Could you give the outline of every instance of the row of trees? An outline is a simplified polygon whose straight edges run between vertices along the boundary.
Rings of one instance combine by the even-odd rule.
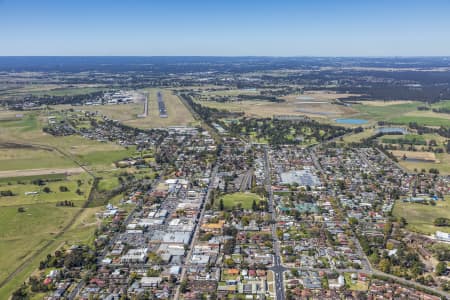
[[[75,95],[65,95],[61,96],[53,95],[45,95],[41,96],[33,95],[28,95],[20,100],[15,99],[13,100],[5,100],[9,105],[14,107],[19,110],[23,104],[27,102],[31,102],[38,106],[45,105],[54,105],[63,104],[78,105],[82,104],[87,101],[96,100],[104,95],[104,91],[99,91],[95,92]]]
[[[63,200],[65,201],[58,201],[56,204],[56,206],[73,207],[75,206],[75,205],[73,201]]]
[[[184,93],[180,94],[180,96],[200,117],[208,123],[210,123],[222,118],[232,118],[239,117],[244,115],[244,113],[238,112],[235,113],[224,110],[220,110],[215,108],[210,108],[202,105],[194,101],[192,95]]]
[[[5,197],[14,196],[15,194],[10,190],[2,190],[1,192],[0,190],[0,195],[1,197]]]
[[[243,134],[247,136],[254,135],[259,139],[266,139],[273,145],[296,144],[306,143],[325,141],[348,133],[351,130],[342,127],[325,124],[310,120],[298,120],[294,121],[288,120],[280,120],[267,118],[263,119],[243,118],[238,122],[230,124],[229,127],[230,132],[239,136]]]
[[[438,217],[440,218],[436,218],[433,223],[434,223],[435,226],[450,226],[450,219],[442,217]]]

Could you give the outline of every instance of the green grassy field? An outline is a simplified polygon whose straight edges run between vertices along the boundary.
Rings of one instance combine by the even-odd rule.
[[[450,154],[444,153],[438,153],[440,154],[436,154],[436,157],[439,162],[421,162],[415,161],[399,160],[399,164],[411,172],[419,172],[423,169],[424,169],[428,172],[430,168],[434,168],[438,169],[441,175],[450,175]]]
[[[439,217],[450,218],[450,197],[446,196],[445,201],[437,201],[436,206],[427,205],[412,203],[405,203],[401,201],[397,201],[394,206],[393,215],[397,217],[403,217],[408,221],[407,229],[412,231],[421,233],[426,234],[434,234],[436,230],[442,231],[450,233],[450,227],[437,227],[433,225],[434,220]]]
[[[22,132],[32,130],[38,127],[38,122],[37,115],[34,113],[27,113],[29,114],[25,114],[22,118],[12,117],[0,120],[0,127],[5,129],[9,129],[13,128],[17,130]]]
[[[127,125],[142,128],[154,128],[171,126],[182,125],[190,125],[195,121],[191,113],[179,98],[172,91],[165,89],[147,89],[143,91],[148,93],[148,116],[144,118],[136,118],[123,121]],[[163,99],[167,110],[168,116],[167,118],[160,118],[157,100],[157,93],[162,92]],[[142,113],[143,109],[143,105],[142,105],[139,113]]]
[[[360,140],[366,139],[376,134],[374,129],[365,129],[365,130],[359,133],[346,135],[343,139],[345,143],[357,143],[362,141]]]
[[[18,183],[9,181],[0,183],[0,191],[4,191],[8,190],[12,191],[15,195],[6,197],[0,197],[0,207],[19,205],[29,205],[39,203],[53,203],[66,200],[71,201],[81,201],[86,199],[86,196],[89,192],[90,187],[92,180],[85,172],[84,174],[74,175],[66,177],[65,180],[49,182],[45,185],[41,186],[34,184],[30,181]],[[65,192],[59,191],[61,186],[67,187],[69,191]],[[39,195],[25,195],[26,192],[39,192]],[[43,191],[44,187],[50,188],[51,192],[47,193]],[[79,189],[82,193],[80,194],[75,193]],[[79,179],[82,185],[78,186],[78,181]],[[41,176],[39,177],[45,179],[47,176]]]
[[[48,174],[46,175],[24,176],[0,178],[0,186],[3,186],[3,184],[7,184],[10,185],[22,182],[31,182],[31,181],[44,178],[50,180],[65,180],[67,176],[65,175],[67,174]]]
[[[19,267],[23,262],[27,262],[14,277],[13,279],[0,289],[0,299],[5,299],[38,267],[39,261],[62,245],[91,241],[96,227],[95,213],[103,207],[88,208],[75,220],[75,224],[55,239],[57,235],[73,218],[80,210],[88,195],[93,178],[85,172],[80,174],[67,176],[60,174],[29,176],[24,175],[18,178],[0,178],[0,190],[11,190],[16,195],[9,197],[0,197],[0,281]],[[82,163],[95,172],[115,169],[113,162],[134,154],[135,148],[126,149],[118,145],[87,140],[79,136],[55,137],[42,132],[42,127],[46,125],[47,119],[42,112],[21,112],[23,118],[16,118],[14,113],[1,111],[0,116],[0,142],[3,146],[0,150],[0,171],[21,170],[25,171],[38,168],[53,169],[73,168],[78,165],[74,161]],[[60,150],[64,155],[55,150],[48,150],[18,146],[11,147],[10,143],[46,146]],[[56,202],[65,200],[74,201],[76,207],[57,207]],[[44,186],[34,185],[32,180],[46,178],[53,180]],[[114,187],[117,178],[103,184],[102,188],[109,189]],[[39,195],[25,196],[25,192],[39,191]],[[70,190],[64,193],[59,190],[59,186],[65,186]],[[45,186],[51,189],[50,193],[42,192]],[[22,213],[17,212],[19,207],[24,207],[26,211]],[[82,193],[75,193],[78,188]],[[42,249],[50,241],[50,245]],[[80,179],[82,184],[78,185]]]
[[[432,105],[432,108],[446,108],[450,109],[450,100],[443,100],[445,101],[441,101]]]
[[[408,112],[417,110],[417,106],[419,106],[421,102],[414,102],[410,103],[409,102],[405,103],[381,106],[377,106],[362,104],[354,105],[351,107],[361,112],[359,117],[364,118],[375,121],[389,121],[394,118],[402,115]]]
[[[15,148],[9,147],[7,148],[0,148],[0,171],[13,170],[20,170],[44,168],[69,168],[78,166],[74,162],[68,159],[56,151],[50,151],[41,149],[25,148]]]
[[[15,95],[20,96],[25,94],[29,95],[29,94],[40,97],[48,95],[49,96],[70,96],[87,94],[99,91],[108,90],[110,89],[108,88],[97,86],[80,85],[74,86],[65,86],[61,87],[60,85],[34,85],[36,86],[31,86],[13,89],[6,91],[1,92],[0,96],[11,96]]]
[[[59,88],[43,90],[35,90],[30,93],[36,96],[43,96],[47,95],[52,96],[70,96],[87,94],[91,93],[105,90],[109,90],[109,89],[102,87],[69,87],[65,88]]]
[[[171,126],[190,125],[195,122],[195,121],[190,112],[181,101],[178,96],[174,95],[172,91],[168,89],[159,89],[151,88],[138,91],[144,94],[148,94],[148,117],[137,117],[144,113],[144,101],[140,102],[118,105],[82,106],[77,107],[77,109],[88,111],[97,111],[111,119],[120,121],[124,124],[134,127],[146,129]],[[160,91],[163,95],[163,99],[167,109],[168,114],[168,118],[160,118],[157,100],[157,92]],[[56,105],[51,108],[58,111],[73,108],[69,105]]]
[[[444,114],[440,114],[429,111],[418,111],[417,107],[425,104],[418,102],[414,102],[396,103],[394,104],[378,105],[363,104],[353,105],[353,108],[359,111],[359,117],[368,119],[370,121],[385,121],[392,122],[396,124],[406,125],[412,122],[416,122],[420,125],[433,126],[450,126],[450,118]],[[447,101],[435,105],[447,106]]]
[[[258,203],[260,199],[260,198],[257,194],[251,193],[243,193],[237,192],[239,193],[227,194],[222,197],[223,203],[225,208],[230,209],[234,207],[237,207],[239,203],[243,209],[251,209],[254,200]],[[217,201],[218,205],[219,201]]]
[[[108,151],[93,151],[85,154],[75,155],[78,160],[84,164],[90,166],[101,165],[112,166],[112,163],[116,161],[121,160],[127,157],[132,157],[139,156],[139,153],[136,152],[136,147],[130,147],[127,149]]]
[[[355,291],[363,291],[363,292],[368,290],[368,282],[355,281],[354,283],[352,279],[351,278],[351,274],[349,273],[344,273],[344,276],[346,284],[350,290]]]
[[[70,246],[74,244],[78,244],[83,243],[92,245],[94,237],[93,233],[97,225],[95,214],[101,208],[87,208],[77,219],[77,221],[61,236],[57,238],[53,238],[54,235],[46,234],[47,229],[55,228],[55,222],[49,217],[43,216],[48,223],[40,224],[40,232],[45,231],[42,234],[43,242],[36,246],[36,251],[46,240],[53,239],[53,241],[49,247],[45,248],[43,252],[37,255],[35,251],[24,251],[21,249],[31,249],[28,243],[17,241],[15,246],[23,248],[17,248],[22,252],[18,254],[19,257],[26,255],[23,259],[32,257],[31,261],[18,273],[14,277],[13,279],[0,289],[0,299],[7,299],[10,295],[21,283],[25,281],[28,277],[37,267],[40,261],[44,259],[47,254],[52,253],[57,249],[63,246]],[[16,255],[12,252],[14,245],[7,242],[0,242],[0,264],[5,263],[5,267],[12,269],[20,263],[20,260],[8,260],[4,255]],[[60,208],[63,210],[56,210],[55,213],[56,222],[60,220],[59,215],[70,215],[74,213],[73,208]],[[35,207],[36,212],[41,212],[50,208],[49,204],[44,206],[40,204]],[[13,209],[4,213],[10,220],[15,218]],[[61,223],[56,225],[57,227],[61,227]],[[34,238],[30,242],[35,243]],[[26,220],[25,225],[30,220]],[[2,272],[1,279],[4,276]],[[67,213],[63,211],[67,209]],[[1,210],[0,215],[3,216]],[[22,219],[22,216],[17,217]]]
[[[448,119],[438,117],[424,116],[413,116],[403,115],[405,116],[400,116],[390,119],[390,121],[396,124],[407,124],[415,122],[416,123],[420,125],[433,126],[450,126],[450,120]]]
[[[13,271],[18,264],[31,255],[43,245],[47,241],[53,239],[53,236],[61,230],[71,217],[73,217],[80,208],[82,201],[77,201],[77,207],[57,207],[53,204],[49,203],[25,205],[26,212],[18,213],[18,206],[14,205],[2,207],[0,210],[0,226],[2,229],[0,233],[0,264],[3,268],[0,268],[0,279],[4,279],[9,273]]]
[[[404,143],[411,143],[422,144],[426,143],[426,139],[423,135],[411,134],[407,134],[405,135],[393,135],[383,136],[380,140],[384,143],[388,143],[395,144],[400,141]]]

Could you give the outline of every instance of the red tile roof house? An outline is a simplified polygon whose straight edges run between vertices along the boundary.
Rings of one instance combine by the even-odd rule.
[[[238,275],[240,274],[240,270],[238,269],[228,269],[226,272],[227,275]]]
[[[101,287],[105,286],[105,282],[104,281],[97,278],[93,278],[90,280],[90,284],[94,284],[100,287]]]
[[[359,273],[358,276],[358,280],[363,281],[367,281],[368,279],[367,275],[363,273]]]
[[[48,277],[43,281],[44,286],[45,285],[49,285],[52,281],[52,278]]]

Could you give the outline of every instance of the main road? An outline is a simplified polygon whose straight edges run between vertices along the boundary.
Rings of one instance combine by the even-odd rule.
[[[276,231],[276,214],[274,202],[273,197],[273,192],[271,184],[270,167],[268,148],[268,145],[264,146],[265,164],[265,181],[266,189],[268,193],[268,201],[269,207],[271,214],[271,218],[273,222],[271,229],[273,238],[274,258],[274,263],[270,270],[274,272],[275,276],[275,284],[276,300],[285,300],[284,281],[284,273],[286,269],[282,264],[281,260],[281,256],[278,237]]]
[[[193,249],[198,237],[200,231],[200,227],[205,213],[206,208],[206,204],[209,199],[211,191],[213,188],[213,186],[218,169],[218,163],[213,168],[211,174],[207,192],[203,200],[202,208],[199,216],[196,221],[196,225],[194,233],[190,243],[188,254],[186,255],[186,259],[183,266],[182,271],[180,278],[180,283],[184,281],[186,276],[186,272],[188,268],[191,264]],[[173,299],[177,300],[180,296],[180,286],[178,286],[175,294]]]

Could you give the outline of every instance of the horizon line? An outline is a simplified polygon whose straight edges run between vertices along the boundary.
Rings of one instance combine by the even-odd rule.
[[[34,57],[100,57],[166,57],[190,57],[231,58],[450,58],[450,54],[448,55],[0,55],[0,58],[11,58]]]

